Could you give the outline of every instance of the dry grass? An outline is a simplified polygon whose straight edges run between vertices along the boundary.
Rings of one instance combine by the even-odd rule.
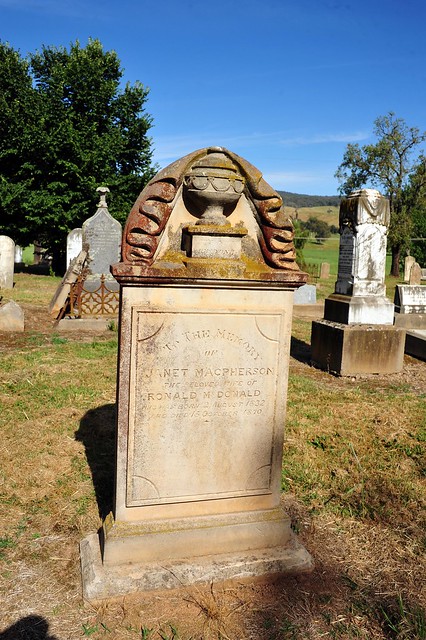
[[[289,578],[270,583],[229,584],[126,597],[94,606],[83,602],[81,596],[78,544],[82,537],[98,528],[102,517],[111,507],[114,446],[114,421],[116,337],[111,331],[98,336],[59,336],[44,310],[56,281],[41,281],[42,304],[25,300],[34,289],[34,277],[21,275],[13,293],[31,315],[24,336],[3,336],[0,375],[1,468],[0,473],[0,596],[1,600],[0,639],[74,640],[78,638],[149,639],[293,640],[326,638],[405,639],[426,639],[425,549],[425,522],[426,364],[407,357],[402,374],[351,379],[334,378],[309,366],[310,322],[294,321],[283,475],[283,502],[292,519],[292,526],[314,557],[317,566],[311,575]]]

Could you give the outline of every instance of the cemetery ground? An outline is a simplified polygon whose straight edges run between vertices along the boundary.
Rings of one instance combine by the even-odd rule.
[[[316,561],[312,574],[277,580],[272,583],[233,583],[124,597],[98,604],[82,602],[78,544],[83,537],[99,528],[100,520],[112,507],[117,334],[114,327],[101,333],[58,334],[46,310],[59,279],[16,273],[14,289],[9,295],[25,308],[27,328],[24,334],[2,334],[0,340],[1,465],[0,470],[0,639],[72,640],[87,637],[95,639],[157,639],[289,640],[329,638],[426,639],[426,488],[426,363],[406,356],[402,374],[339,379],[310,366],[310,321],[299,318],[293,324],[283,474],[283,505],[292,518],[292,527]],[[328,296],[333,283],[319,282],[319,295]]]

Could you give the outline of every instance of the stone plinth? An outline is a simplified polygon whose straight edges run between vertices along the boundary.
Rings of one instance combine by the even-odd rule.
[[[324,370],[342,376],[353,376],[365,374],[380,374],[395,373],[402,370],[403,364],[405,333],[405,329],[381,325],[348,325],[324,320],[312,322],[312,335],[311,340],[313,361]]]
[[[373,296],[347,296],[336,294],[332,294],[325,300],[324,307],[324,318],[333,321],[349,325],[364,324],[392,325],[394,318],[394,306],[391,301],[386,298]]]
[[[307,280],[294,263],[291,229],[280,208],[280,198],[247,162],[220,147],[197,151],[162,171],[143,191],[129,217],[123,239],[123,261],[111,269],[121,288],[115,510],[103,523],[101,555],[94,537],[84,540],[81,547],[84,594],[91,599],[131,592],[241,577],[305,571],[312,567],[312,560],[292,534],[289,518],[280,508],[281,471],[293,297],[293,291]],[[281,237],[280,252],[275,251],[277,237]],[[254,216],[258,201],[262,201],[262,209]],[[155,217],[160,231],[152,226]]]
[[[395,325],[408,328],[422,329],[426,329],[426,285],[397,285],[395,291],[394,303],[395,307]]]

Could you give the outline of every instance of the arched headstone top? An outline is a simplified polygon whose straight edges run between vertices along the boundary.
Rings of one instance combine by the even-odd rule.
[[[140,194],[130,212],[123,235],[122,258],[124,264],[152,266],[161,251],[161,246],[164,242],[164,235],[171,236],[180,224],[180,232],[183,225],[214,226],[225,229],[231,226],[237,228],[246,226],[253,246],[257,244],[259,255],[270,268],[299,272],[295,259],[295,251],[293,241],[294,234],[292,222],[285,213],[281,196],[262,178],[262,173],[246,160],[222,147],[208,147],[193,152],[164,168],[151,180]],[[170,227],[169,233],[165,234],[166,225]]]

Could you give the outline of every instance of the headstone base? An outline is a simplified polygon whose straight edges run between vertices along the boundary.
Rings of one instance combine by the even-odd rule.
[[[272,580],[279,575],[298,574],[313,571],[313,562],[311,556],[292,534],[286,545],[275,549],[257,549],[248,551],[187,558],[171,561],[163,561],[107,566],[102,563],[99,541],[97,534],[91,534],[81,541],[80,550],[83,585],[83,596],[86,600],[95,601],[131,594],[157,590],[176,589],[195,584],[224,583],[228,581],[243,581],[259,579]]]
[[[426,329],[426,313],[400,313],[396,312],[394,318],[394,325],[408,329]]]
[[[367,374],[383,374],[400,372],[403,367],[403,362],[405,339],[405,329],[386,325],[348,325],[327,320],[312,321],[311,349],[313,362],[320,368],[340,376],[349,376]]]
[[[324,318],[331,321],[350,325],[357,324],[389,325],[393,325],[394,319],[394,304],[384,296],[349,296],[341,294],[332,294],[325,300],[324,313]]]

